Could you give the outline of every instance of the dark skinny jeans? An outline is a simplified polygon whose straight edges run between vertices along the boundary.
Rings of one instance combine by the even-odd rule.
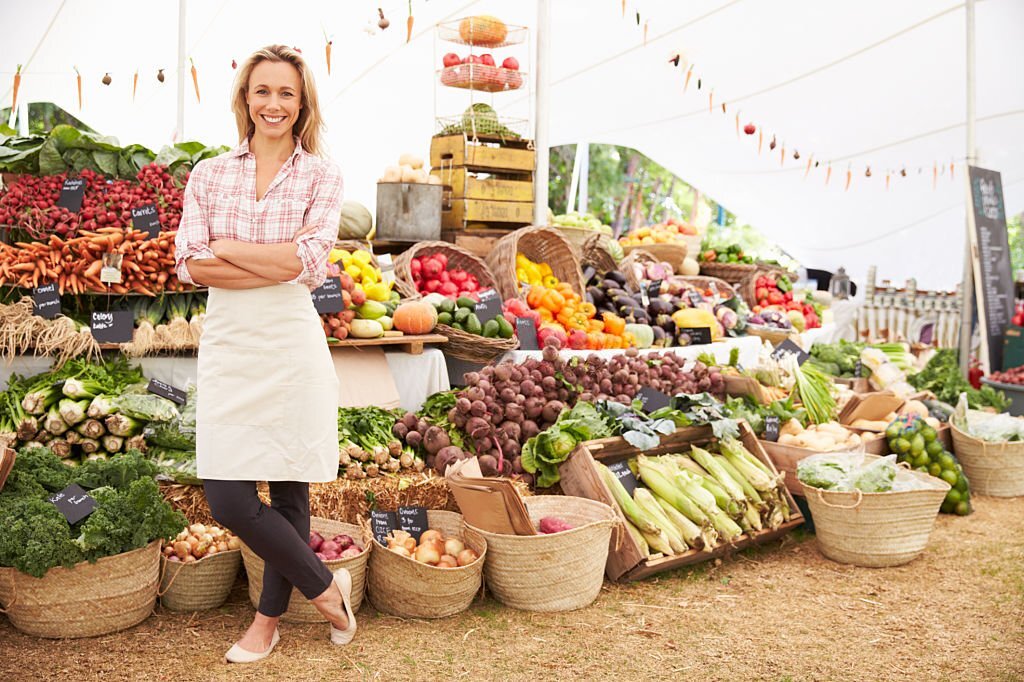
[[[205,480],[204,485],[206,497],[214,519],[237,535],[248,547],[265,561],[262,592],[258,612],[269,617],[278,617],[286,611],[293,586],[309,600],[323,593],[332,582],[334,576],[307,545],[310,530],[309,483],[277,481],[269,483],[271,506],[267,506],[259,499],[255,481]]]

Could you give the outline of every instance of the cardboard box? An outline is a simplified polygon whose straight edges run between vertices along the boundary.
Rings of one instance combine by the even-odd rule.
[[[856,395],[848,401],[840,413],[838,419],[839,423],[845,426],[849,426],[855,421],[859,419],[874,421],[883,421],[887,416],[903,407],[906,401],[890,392],[877,392]]]
[[[610,506],[622,517],[621,511],[593,465],[596,460],[608,465],[634,457],[639,454],[656,455],[684,452],[692,445],[704,446],[713,439],[712,429],[708,427],[689,427],[677,431],[672,435],[662,436],[659,447],[642,453],[621,438],[612,438],[580,443],[567,461],[560,466],[561,488],[567,494],[600,501]],[[757,532],[751,535],[744,534],[732,544],[723,544],[712,550],[690,550],[682,554],[667,556],[659,554],[645,558],[632,536],[624,527],[618,528],[612,536],[605,574],[612,580],[625,581],[641,579],[662,571],[669,570],[722,557],[749,546],[768,542],[782,536],[803,523],[804,519],[791,495],[785,491],[791,512],[790,520],[776,529]],[[740,422],[741,440],[746,448],[772,471],[776,470],[746,422]]]

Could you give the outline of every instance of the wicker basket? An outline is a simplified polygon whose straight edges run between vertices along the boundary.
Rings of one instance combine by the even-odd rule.
[[[441,347],[444,354],[458,359],[480,364],[487,364],[504,354],[519,347],[519,342],[516,335],[509,339],[497,338],[489,338],[474,334],[443,324],[437,324],[434,332],[444,336],[449,340]]]
[[[720,300],[730,300],[736,296],[736,291],[732,286],[723,280],[717,278],[704,276],[687,276],[682,279],[687,283],[702,290],[706,289],[710,289],[718,292]]]
[[[348,568],[352,578],[351,606],[353,613],[359,610],[363,600],[365,586],[368,557],[372,550],[369,534],[358,526],[315,516],[311,520],[311,529],[328,538],[338,534],[349,534],[353,539],[360,540],[364,551],[357,556],[345,559],[325,561],[324,565],[332,572],[340,568]],[[316,623],[327,621],[314,606],[297,589],[293,588],[287,611],[281,616],[285,622]],[[252,606],[258,607],[262,591],[264,561],[243,543],[242,548],[242,555],[248,578],[248,590]]]
[[[578,497],[549,495],[523,498],[533,523],[547,516],[558,517],[575,527],[571,530],[548,535],[521,536],[503,535],[480,531],[488,543],[489,555],[485,570],[488,587],[497,599],[507,606],[528,611],[567,611],[586,607],[596,599],[603,583],[613,527],[619,524],[615,513],[607,504]]]
[[[602,274],[613,271],[618,270],[618,264],[610,252],[605,245],[611,238],[601,233],[592,234],[587,239],[582,248],[581,253],[581,264],[593,266],[598,274]]]
[[[468,566],[456,568],[441,568],[421,563],[388,550],[373,539],[375,550],[371,555],[368,583],[369,599],[379,611],[404,618],[443,618],[466,610],[480,590],[488,545],[480,533],[465,527],[462,516],[454,512],[427,510],[429,528],[439,530],[447,536],[454,536],[462,539],[465,545],[478,553],[479,559]]]
[[[518,229],[503,237],[497,242],[486,261],[495,277],[498,290],[504,300],[511,298],[526,298],[520,289],[516,274],[516,255],[521,253],[532,261],[538,263],[545,262],[551,267],[553,275],[562,282],[569,284],[576,293],[583,296],[585,288],[579,261],[570,244],[557,229],[543,226],[535,226]]]
[[[645,244],[630,246],[624,246],[623,249],[626,256],[636,250],[642,250],[646,251],[654,256],[658,262],[666,262],[670,264],[675,272],[679,272],[682,270],[683,262],[687,255],[688,251],[686,243],[682,242],[673,242],[675,243]]]
[[[569,242],[578,258],[582,258],[585,246],[590,239],[595,236],[602,237],[606,241],[612,238],[607,234],[588,228],[570,226],[554,225],[553,228],[561,233],[564,238]]]
[[[701,275],[718,278],[723,280],[733,285],[740,285],[746,282],[749,277],[758,269],[758,266],[751,264],[704,262],[699,263]],[[745,295],[741,288],[740,294]]]
[[[379,264],[376,255],[372,249],[372,245],[369,241],[363,240],[338,240],[335,244],[335,248],[342,249],[352,252],[356,250],[363,250],[371,253],[371,263],[374,267],[379,269]]]
[[[466,271],[477,278],[481,289],[495,288],[495,277],[483,260],[464,249],[454,244],[438,241],[426,241],[417,243],[401,254],[394,260],[395,280],[395,287],[403,297],[412,299],[421,297],[413,281],[410,264],[413,258],[442,253],[448,258],[449,266]]]
[[[156,602],[159,577],[160,543],[157,539],[143,548],[100,559],[95,563],[82,562],[69,569],[62,567],[51,568],[42,578],[36,578],[12,569],[0,569],[0,599],[13,626],[26,634],[49,638],[76,638],[97,636],[120,631],[140,623],[150,615]]]
[[[634,248],[627,253],[619,264],[619,269],[623,274],[627,282],[627,286],[633,291],[638,291],[640,288],[640,280],[634,271],[634,264],[656,263],[661,262],[653,254],[642,248]]]
[[[161,556],[161,578],[159,594],[162,606],[173,611],[197,611],[216,608],[225,602],[235,581],[241,561],[241,550],[232,550],[208,556],[194,563],[169,562],[165,556]]]
[[[967,477],[972,491],[978,494],[999,497],[1013,497],[1024,496],[1024,442],[991,443],[969,435],[950,423],[955,454],[962,466]]]
[[[904,472],[928,484],[930,488],[899,492],[875,493],[827,491],[801,483],[814,522],[818,546],[823,555],[837,562],[869,567],[884,567],[901,565],[910,562],[924,551],[940,507],[950,487],[946,482],[919,472]],[[878,456],[865,455],[869,460]]]

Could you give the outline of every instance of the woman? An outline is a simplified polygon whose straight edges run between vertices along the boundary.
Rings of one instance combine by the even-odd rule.
[[[262,595],[255,619],[243,637],[226,653],[227,661],[245,663],[266,658],[279,640],[277,626],[294,586],[331,622],[331,642],[346,645],[355,635],[356,623],[350,607],[351,577],[344,568],[332,574],[307,545],[310,527],[309,482],[335,481],[338,465],[337,420],[338,382],[310,292],[324,281],[328,251],[335,241],[342,197],[342,180],[338,167],[320,157],[322,122],[313,78],[302,57],[293,49],[275,45],[254,52],[239,69],[232,101],[241,144],[232,151],[197,165],[189,178],[175,246],[179,279],[209,287],[209,299],[198,363],[197,466],[213,516],[265,560]],[[256,481],[269,481],[271,507],[257,497]]]

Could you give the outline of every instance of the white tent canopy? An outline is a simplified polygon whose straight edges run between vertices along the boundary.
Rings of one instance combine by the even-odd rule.
[[[629,146],[647,154],[758,228],[807,265],[828,268],[844,265],[857,279],[874,263],[883,278],[916,277],[921,287],[953,287],[961,278],[964,239],[965,37],[963,4],[947,0],[833,2],[726,0],[628,2],[625,19],[619,1],[552,0],[550,74],[550,144],[586,141]],[[414,0],[415,27],[412,44],[405,44],[406,2],[383,5],[392,27],[371,37],[364,28],[375,23],[377,3],[295,1],[287,9],[261,0],[192,1],[188,6],[186,50],[198,69],[203,103],[196,102],[190,77],[186,79],[185,138],[232,145],[236,138],[228,106],[232,63],[263,43],[279,42],[300,47],[315,70],[328,123],[330,148],[345,170],[348,196],[373,206],[376,177],[404,151],[425,153],[436,115],[458,115],[468,103],[468,94],[434,86],[442,53],[468,49],[436,41],[432,27],[439,21],[480,13],[497,14],[512,24],[536,25],[536,3],[456,0]],[[77,114],[73,65],[85,79],[82,119],[102,133],[157,148],[172,139],[176,117],[177,2],[38,0],[9,8],[7,34],[0,50],[0,105],[10,105],[9,86],[15,63],[26,63],[20,99],[53,102]],[[1002,171],[1007,214],[1024,211],[1024,92],[1015,76],[1024,69],[1024,4],[1016,0],[979,0],[977,7],[977,164]],[[524,117],[534,104],[527,90],[487,98],[503,116]],[[736,135],[736,112],[766,132],[762,156],[757,154],[757,136]],[[688,91],[683,93],[684,67],[668,64],[669,55],[680,51],[695,67]],[[528,70],[533,60],[529,45],[495,50],[499,56],[516,55]],[[332,75],[325,73],[324,33],[334,38]],[[137,101],[131,102],[132,75],[140,72]],[[822,162],[804,179],[808,156]],[[114,78],[110,87],[99,83],[104,71]],[[162,86],[154,77],[160,67],[168,77]],[[942,171],[934,190],[932,174],[936,163]],[[850,190],[844,191],[847,169],[853,170]],[[824,176],[830,159],[833,173],[827,187]],[[780,147],[767,153],[772,134]],[[635,13],[647,27],[647,45]],[[788,157],[780,168],[781,146]]]

